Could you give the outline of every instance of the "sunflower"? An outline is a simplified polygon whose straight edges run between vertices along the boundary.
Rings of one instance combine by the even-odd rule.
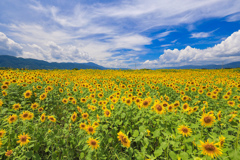
[[[42,112],[44,109],[42,107],[38,109],[38,112]]]
[[[235,106],[235,102],[233,101],[229,101],[227,102],[229,106],[234,107]]]
[[[130,146],[131,141],[130,141],[126,135],[120,131],[118,134],[118,137],[116,137],[120,140],[118,141],[121,141],[122,145],[125,147],[129,148]]]
[[[87,120],[89,116],[88,113],[83,113],[82,116],[82,118],[86,120],[86,118]]]
[[[203,123],[200,125],[207,127],[211,127],[215,121],[215,116],[212,114],[206,113],[208,114],[204,113],[203,112],[202,118],[199,120]]]
[[[4,90],[3,89],[2,94],[3,96],[7,96],[7,92]]]
[[[53,116],[48,116],[48,119],[53,122],[56,122],[56,118]]]
[[[99,123],[98,122],[94,122],[93,125],[93,127],[97,128],[99,125]]]
[[[67,104],[68,102],[68,100],[64,98],[62,99],[62,103]]]
[[[31,97],[32,93],[32,91],[28,90],[24,93],[24,96],[26,99]]]
[[[88,134],[94,134],[95,132],[95,128],[93,126],[89,125],[87,126],[86,126],[85,130],[86,130]]]
[[[13,151],[12,150],[8,150],[5,152],[5,156],[10,157],[12,155]]]
[[[37,109],[39,105],[39,104],[35,102],[35,103],[32,104],[31,107],[33,110]]]
[[[189,104],[188,103],[184,103],[182,107],[182,108],[185,112],[189,110]]]
[[[45,113],[43,113],[40,118],[41,122],[44,122],[46,118],[46,117]]]
[[[165,108],[161,105],[163,104],[158,104],[158,103],[153,106],[153,107],[156,113],[157,112],[158,114],[162,114],[165,113]]]
[[[168,112],[173,112],[173,105],[169,105],[167,108],[168,108]]]
[[[131,98],[127,98],[125,101],[125,102],[129,107],[132,103],[132,99]]]
[[[81,129],[85,130],[86,128],[86,124],[84,123],[80,123],[79,125],[80,129]]]
[[[19,142],[21,146],[24,145],[28,144],[30,141],[28,140],[32,138],[29,136],[27,135],[29,134],[22,133],[24,134],[20,134],[18,137],[19,141],[17,141],[18,144]]]
[[[107,109],[105,109],[104,112],[104,116],[106,117],[110,117],[111,115],[111,111]]]
[[[110,106],[111,111],[112,110],[114,110],[114,105],[112,103]]]
[[[191,136],[191,132],[192,132],[191,128],[187,127],[189,126],[182,125],[180,126],[179,126],[178,130],[180,134],[183,134],[181,135],[188,137],[186,136]]]
[[[175,101],[173,105],[174,107],[175,108],[176,108],[180,106],[180,102],[179,101]]]
[[[21,106],[18,102],[17,104],[14,104],[13,107],[14,110],[18,110],[22,107]]]
[[[12,123],[16,121],[17,120],[17,116],[18,115],[14,114],[10,116],[9,115],[8,122],[11,123]]]
[[[224,143],[226,138],[224,136],[220,136],[219,138],[219,142],[217,144],[220,146],[218,147],[223,147]]]
[[[213,142],[210,143],[208,140],[205,142],[200,141],[201,145],[199,145],[200,149],[202,150],[202,154],[205,155],[207,155],[211,157],[211,158],[215,158],[216,157],[221,156],[222,152],[222,151],[221,149],[216,147],[217,144],[213,144],[215,143]]]
[[[28,117],[30,113],[29,111],[23,111],[22,114],[20,114],[21,119],[24,120],[28,120]]]
[[[3,102],[0,98],[0,108],[3,104]]]
[[[218,121],[221,121],[221,116],[222,118],[221,111],[220,111],[217,113]]]
[[[2,129],[1,131],[0,129],[0,138],[3,138],[6,132],[6,131]]]
[[[2,84],[1,89],[5,90],[3,89],[8,89],[8,86],[7,85],[3,85]]]
[[[90,137],[88,141],[87,142],[90,147],[92,147],[92,149],[96,149],[100,146],[99,145],[98,143],[100,142],[96,139],[94,139]]]
[[[34,113],[30,112],[29,111],[28,120],[30,120],[34,118]]]
[[[71,119],[73,122],[76,121],[77,117],[77,113],[75,112],[74,112],[71,117]]]
[[[183,96],[182,99],[182,101],[187,101],[188,100],[188,96]]]
[[[42,100],[46,99],[47,97],[47,93],[42,93],[44,94],[41,94],[39,99]]]
[[[223,99],[228,100],[230,97],[231,96],[225,95],[224,94]]]

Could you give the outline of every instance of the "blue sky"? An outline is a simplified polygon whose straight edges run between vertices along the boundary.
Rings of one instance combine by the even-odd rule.
[[[138,68],[157,68],[174,66],[191,65],[219,64],[240,61],[240,4],[238,0],[174,0],[170,1],[162,0],[70,0],[44,0],[40,1],[34,0],[0,0],[0,55],[10,55],[27,58],[32,58],[54,62],[93,62],[106,67],[122,67],[135,68],[135,63]]]

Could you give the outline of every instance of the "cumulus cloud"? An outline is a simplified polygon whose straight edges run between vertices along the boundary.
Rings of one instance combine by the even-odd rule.
[[[7,37],[4,33],[0,32],[0,54],[4,55],[8,54],[6,55],[18,56],[22,54],[22,46],[19,44],[15,42],[11,39]]]
[[[152,68],[153,67],[180,66],[185,65],[198,65],[215,64],[228,63],[236,61],[240,59],[240,30],[236,32],[235,32],[219,44],[215,45],[214,47],[210,47],[205,49],[199,49],[188,46],[184,49],[180,50],[176,49],[171,50],[171,49],[164,50],[164,54],[160,55],[159,59],[151,61],[148,60],[143,63],[144,65],[148,64],[152,64]]]

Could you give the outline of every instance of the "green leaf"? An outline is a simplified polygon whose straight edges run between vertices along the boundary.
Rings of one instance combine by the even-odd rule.
[[[158,129],[153,132],[153,137],[151,138],[155,138],[160,136],[160,129]]]
[[[165,142],[161,143],[161,146],[159,146],[163,149],[166,149],[168,145],[167,142]]]
[[[160,148],[154,151],[154,153],[155,157],[159,157],[162,153],[163,152],[161,148]]]
[[[133,137],[137,137],[139,134],[138,130],[134,130],[133,135]]]
[[[122,119],[125,118],[126,114],[124,113],[122,113],[121,116]]]
[[[181,151],[180,156],[182,159],[183,160],[187,160],[188,158],[188,154],[186,152],[182,152]]]
[[[139,127],[139,131],[141,132],[145,132],[146,128],[144,125],[143,125]]]
[[[84,152],[81,152],[80,157],[82,160],[84,157]]]
[[[173,160],[177,159],[177,155],[174,153],[176,152],[170,151],[169,155],[171,158]]]
[[[25,156],[28,158],[31,158],[33,156],[33,152],[31,151],[27,151],[29,152],[26,152]]]

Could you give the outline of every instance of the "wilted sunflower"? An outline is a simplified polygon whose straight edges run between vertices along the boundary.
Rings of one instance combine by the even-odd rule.
[[[18,115],[14,114],[10,116],[9,115],[8,122],[11,123],[12,123],[16,121],[17,120],[17,116]]]
[[[32,93],[32,91],[28,90],[24,93],[24,96],[26,99],[31,97]]]
[[[100,146],[99,145],[98,143],[100,142],[96,139],[94,139],[90,137],[88,141],[87,142],[90,147],[92,147],[92,149],[96,149]]]
[[[88,134],[94,134],[95,132],[95,128],[93,126],[89,125],[87,126],[86,126],[85,130],[86,130]]]
[[[122,145],[125,147],[129,148],[130,146],[131,141],[130,141],[126,135],[120,131],[118,134],[118,137],[116,137],[120,140],[118,141],[121,141]]]
[[[199,145],[200,149],[202,150],[202,154],[205,155],[207,155],[211,157],[212,158],[214,158],[222,155],[222,151],[221,149],[216,147],[217,144],[214,144],[214,142],[209,143],[208,139],[206,142],[204,142],[200,141],[201,145]]]
[[[111,115],[111,111],[107,109],[105,109],[104,112],[104,116],[106,117],[110,117]]]
[[[83,113],[82,116],[82,118],[86,120],[86,118],[87,120],[89,116],[88,113]]]
[[[206,127],[211,127],[215,121],[215,116],[212,114],[206,113],[208,114],[204,113],[203,112],[202,118],[199,120],[203,123],[201,125],[205,126]]]
[[[21,106],[18,102],[17,104],[14,104],[13,107],[14,110],[18,110],[22,107]]]
[[[8,150],[5,152],[5,156],[10,157],[12,155],[13,151],[12,150]]]
[[[76,121],[77,117],[77,113],[75,112],[74,112],[71,117],[71,119],[73,122]]]
[[[183,134],[181,135],[188,137],[186,136],[191,136],[191,132],[192,132],[191,128],[187,127],[189,126],[182,125],[180,126],[179,126],[178,130],[180,134]]]
[[[43,113],[40,118],[41,122],[44,122],[46,118],[46,117],[45,113]]]
[[[53,122],[56,122],[56,118],[55,120],[54,116],[48,116],[48,119]]]
[[[0,138],[3,138],[6,132],[6,131],[2,129],[1,131],[0,129]]]
[[[19,141],[17,141],[18,144],[19,142],[21,146],[24,145],[28,144],[30,141],[28,140],[32,138],[29,136],[27,135],[29,134],[22,133],[24,134],[20,134],[18,137]]]

